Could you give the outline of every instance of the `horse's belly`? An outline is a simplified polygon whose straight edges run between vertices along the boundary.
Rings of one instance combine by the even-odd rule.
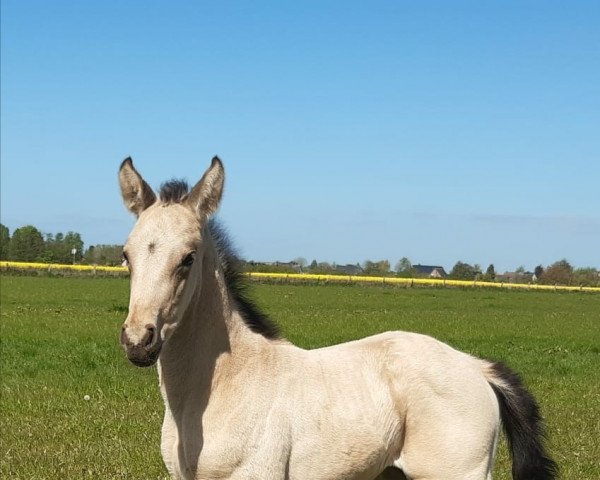
[[[276,479],[281,480],[288,479],[287,466],[288,457],[281,444],[266,442],[259,445],[251,439],[220,439],[212,438],[210,443],[207,443],[199,458],[196,475],[196,480],[213,479],[241,480],[248,479]]]
[[[307,478],[318,480],[360,480],[365,479],[372,480],[382,471],[388,461],[390,450],[394,450],[394,446],[390,445],[390,437],[384,433],[383,429],[374,428],[374,424],[368,425],[359,421],[353,425],[338,425],[334,428],[329,429],[325,428],[318,433],[295,439],[290,458],[290,480],[297,480]]]
[[[331,348],[318,351],[307,352],[302,371],[297,374],[298,380],[286,386],[288,394],[281,402],[280,408],[293,413],[289,416],[292,448],[290,457],[289,478],[294,480],[307,478],[321,480],[372,480],[400,454],[403,423],[399,407],[395,404],[395,400],[378,358],[370,354],[368,342],[366,347],[357,342],[356,348]]]
[[[315,419],[310,420],[297,412],[292,421],[285,411],[266,422],[256,419],[252,431],[245,428],[245,422],[235,425],[223,423],[220,430],[205,428],[203,446],[197,462],[195,479],[227,479],[231,480],[256,478],[261,479],[296,480],[373,480],[383,469],[390,451],[389,436],[371,409],[369,415],[341,417],[340,413],[325,415],[330,420],[336,418],[336,424],[330,424],[322,417],[319,428],[315,429]]]

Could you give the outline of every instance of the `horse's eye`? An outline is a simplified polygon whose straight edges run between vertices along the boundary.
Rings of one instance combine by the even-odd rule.
[[[129,266],[129,260],[127,254],[123,251],[121,255],[122,266],[127,267]]]
[[[191,266],[193,263],[195,259],[195,252],[193,252],[186,255],[181,264],[182,266],[187,267]]]

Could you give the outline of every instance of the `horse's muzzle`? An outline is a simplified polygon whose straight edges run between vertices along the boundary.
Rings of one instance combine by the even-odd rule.
[[[147,367],[153,365],[158,359],[162,345],[162,340],[159,333],[154,325],[146,325],[144,334],[138,342],[132,342],[127,334],[127,328],[123,326],[120,339],[121,344],[125,350],[128,358],[134,365],[141,367]]]

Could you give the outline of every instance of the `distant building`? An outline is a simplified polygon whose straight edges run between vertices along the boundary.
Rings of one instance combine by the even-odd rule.
[[[495,279],[496,282],[511,283],[529,283],[536,280],[536,278],[533,272],[506,272],[502,274],[496,274]]]
[[[415,276],[419,277],[436,278],[446,278],[447,274],[442,266],[436,266],[420,265],[412,265],[412,268],[415,273]]]
[[[296,262],[281,262],[277,261],[273,262],[259,262],[250,260],[252,261],[241,261],[242,268],[246,271],[253,272],[282,273],[302,273],[302,267]]]
[[[301,265],[294,261],[288,262],[281,262],[277,261],[275,262],[271,262],[270,265],[272,265],[276,267],[293,270],[296,272],[301,273],[302,269]]]
[[[361,275],[363,272],[363,268],[359,265],[348,264],[346,265],[337,265],[335,269],[335,273],[338,273],[348,275]]]

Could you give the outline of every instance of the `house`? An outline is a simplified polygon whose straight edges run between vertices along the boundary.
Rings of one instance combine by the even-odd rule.
[[[242,267],[245,271],[254,272],[279,273],[302,273],[302,267],[296,262],[281,262],[277,261],[273,262],[264,262],[248,261],[242,263]]]
[[[447,274],[442,266],[434,266],[422,265],[416,264],[418,265],[412,265],[412,268],[416,277],[441,278],[446,278]]]
[[[335,273],[337,273],[347,275],[360,275],[363,273],[363,269],[360,265],[354,264],[348,264],[346,265],[337,265],[335,269]]]
[[[274,266],[276,270],[281,270],[281,269],[293,271],[297,273],[301,273],[302,269],[301,265],[294,261],[287,262],[283,262],[277,261],[275,262],[271,262],[270,265]]]
[[[535,274],[531,272],[506,272],[503,274],[496,274],[495,279],[496,282],[526,284],[534,281]]]

